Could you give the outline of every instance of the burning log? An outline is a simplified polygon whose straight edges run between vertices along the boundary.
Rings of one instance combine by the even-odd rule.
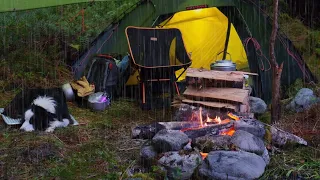
[[[228,129],[232,127],[233,125],[233,121],[228,120],[224,120],[219,124],[210,124],[203,127],[194,128],[182,129],[182,130],[188,137],[192,139],[203,136],[208,135],[219,135],[222,130],[224,129]]]

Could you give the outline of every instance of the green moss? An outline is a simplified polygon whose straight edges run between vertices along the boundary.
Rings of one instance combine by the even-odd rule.
[[[291,97],[295,97],[295,96],[300,89],[304,87],[304,84],[302,80],[301,79],[297,79],[293,84],[288,87],[290,88],[287,88],[286,93],[286,97],[293,98]]]
[[[138,173],[134,175],[133,174],[132,178],[136,178],[138,180],[138,179],[141,180],[154,180],[154,178],[150,177],[150,174],[144,173]]]
[[[271,124],[271,113],[268,111],[258,117],[258,121],[259,120],[262,122],[267,124]]]
[[[271,144],[272,140],[272,135],[270,129],[270,127],[269,126],[265,126],[266,133],[265,134],[264,139],[266,144]]]

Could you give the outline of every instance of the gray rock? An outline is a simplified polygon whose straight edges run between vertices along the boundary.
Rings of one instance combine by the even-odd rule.
[[[288,109],[293,110],[291,111],[301,112],[309,108],[314,104],[319,102],[318,98],[316,97],[311,89],[305,88],[303,88],[299,90],[295,97],[286,107]]]
[[[140,157],[145,160],[153,160],[157,155],[157,153],[153,146],[149,145],[147,146],[145,146],[141,148],[140,153]]]
[[[266,147],[262,155],[262,157],[267,165],[270,163],[270,158],[269,153]]]
[[[199,173],[203,180],[204,178],[222,180],[228,179],[229,180],[250,180],[259,178],[263,174],[265,170],[266,164],[263,158],[253,153],[246,152],[242,151],[211,151],[208,155],[202,164],[199,169]]]
[[[179,152],[175,151],[170,151],[172,152],[168,152],[164,153],[163,157],[159,159],[158,163],[162,168],[166,170],[168,179],[176,179],[183,180],[190,179],[195,170],[202,162],[202,158],[200,154],[196,152],[193,152],[189,154],[180,154]]]
[[[241,130],[246,131],[258,137],[263,138],[266,132],[264,124],[257,120],[253,119],[241,119],[240,121],[236,121],[234,124],[235,131],[236,130]]]
[[[182,148],[186,151],[192,151],[192,149],[191,142],[190,142],[185,146]]]
[[[235,132],[231,138],[231,142],[235,145],[242,150],[249,152],[255,153],[259,155],[262,155],[265,149],[265,147],[264,143],[261,139],[257,137],[252,134],[242,130],[239,130]]]
[[[261,114],[265,113],[267,109],[267,105],[262,99],[255,97],[250,96],[249,99],[250,111],[253,113],[257,114]]]
[[[168,130],[164,129],[160,131],[153,137],[152,142],[153,146],[155,147],[156,151],[161,152],[174,151],[178,151],[182,149],[189,141],[189,139],[187,135],[182,132],[178,130]]]
[[[232,144],[230,140],[231,140],[231,136],[221,135],[208,135],[200,137],[194,139],[192,142],[193,146],[196,147],[205,153],[208,153],[215,150],[228,150],[230,145]]]

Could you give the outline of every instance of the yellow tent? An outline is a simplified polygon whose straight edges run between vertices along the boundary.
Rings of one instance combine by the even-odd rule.
[[[210,69],[210,64],[223,58],[223,53],[217,55],[224,50],[228,26],[228,18],[221,12],[217,8],[213,7],[214,8],[209,8],[185,11],[175,13],[174,15],[158,25],[158,28],[176,28],[181,31],[187,52],[191,55],[192,65],[189,67]],[[242,43],[233,25],[231,25],[229,40],[227,52],[231,54],[226,56],[226,59],[231,60],[237,64],[237,68],[240,69],[246,68],[248,64],[246,53]],[[138,72],[129,78],[127,85],[137,84],[137,78]],[[185,79],[185,72],[179,79],[178,81]],[[181,74],[182,69],[177,71],[177,75]],[[175,47],[174,42],[173,42],[171,47]]]

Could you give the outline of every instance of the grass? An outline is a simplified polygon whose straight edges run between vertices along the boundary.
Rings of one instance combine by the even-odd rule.
[[[306,179],[320,179],[320,136],[319,138],[320,130],[320,103],[303,112],[299,113],[285,111],[283,106],[281,118],[279,122],[274,125],[279,128],[303,138],[308,142],[308,146],[301,146],[289,145],[281,148],[271,154],[271,162],[267,167],[265,172],[261,179],[295,179],[299,178]],[[270,123],[270,115],[271,114],[267,113],[258,118],[263,122]]]
[[[53,134],[37,133],[24,133],[13,127],[6,127],[0,123],[0,179],[118,179],[125,176],[125,170],[137,162],[139,155],[139,149],[143,141],[130,139],[130,129],[136,125],[159,121],[171,121],[171,113],[167,111],[141,111],[136,104],[125,99],[117,101],[106,111],[99,113],[80,108],[69,102],[69,109],[72,115],[79,121],[80,125],[56,130]],[[72,22],[68,21],[83,7],[81,5],[74,7],[69,6],[44,10],[39,10],[28,13],[20,13],[11,14],[2,19],[0,24],[7,33],[4,38],[8,40],[2,49],[6,55],[0,59],[0,107],[3,107],[12,100],[17,90],[26,87],[41,87],[58,86],[70,80],[69,72],[65,68],[65,58],[60,54],[66,54],[70,49],[63,51],[58,47],[66,45],[60,42],[62,38],[60,27],[55,25],[55,21],[60,21],[64,31],[67,35],[67,46],[84,48],[92,38],[96,36],[120,11],[115,8],[116,4],[97,3],[92,6],[87,6],[85,23],[87,27],[85,34],[79,35],[81,28],[79,18]],[[293,113],[283,112],[281,121],[277,124],[280,128],[303,137],[309,142],[310,146],[306,147],[287,147],[274,153],[264,175],[260,179],[294,179],[301,177],[308,179],[319,179],[320,159],[319,153],[320,145],[319,133],[320,125],[320,105],[302,113]],[[301,21],[294,19],[283,13],[280,18],[281,29],[288,35],[298,49],[303,52],[303,56],[313,73],[320,78],[320,38],[319,31],[306,28]],[[159,179],[159,169],[155,168],[148,174],[138,173],[134,177],[144,179]],[[302,82],[298,82],[288,90],[287,96],[292,97],[301,88],[305,86]],[[266,113],[260,117],[263,122],[270,123],[270,114]],[[124,10],[133,3],[128,1],[120,9]],[[30,42],[29,31],[33,31],[32,37],[36,41]],[[40,16],[43,22],[38,22],[36,16]],[[48,39],[53,39],[53,44],[48,43]],[[103,9],[114,9],[106,13]],[[57,37],[50,37],[58,31]],[[25,42],[19,46],[16,42]],[[108,19],[102,23],[100,19]],[[310,87],[315,90],[320,87]],[[23,41],[17,39],[28,39]],[[8,31],[12,29],[17,31]]]
[[[53,134],[39,133],[24,133],[13,127],[6,128],[1,125],[1,130],[0,139],[1,143],[0,148],[0,178],[8,179],[12,178],[17,179],[50,179],[54,178],[63,179],[118,179],[126,174],[124,172],[130,164],[138,159],[140,147],[144,141],[130,139],[131,128],[139,124],[144,124],[153,122],[157,120],[170,120],[170,113],[161,111],[143,111],[137,108],[136,104],[125,99],[114,102],[108,110],[101,112],[93,112],[87,109],[82,109],[71,103],[68,104],[70,112],[79,121],[80,125],[56,130]],[[6,101],[0,101],[0,106],[4,106],[9,102],[12,97],[2,93],[0,97],[6,97]]]
[[[61,129],[57,129],[54,133],[50,134],[42,133],[24,133],[13,127],[9,128],[1,127],[0,142],[0,177],[6,179],[54,179],[118,179],[126,177],[125,170],[136,164],[139,159],[139,150],[143,141],[131,139],[130,134],[131,128],[139,124],[145,124],[157,121],[169,121],[171,118],[171,112],[162,110],[158,111],[142,111],[135,103],[125,99],[121,99],[114,102],[108,110],[101,112],[93,112],[87,109],[79,108],[74,103],[68,103],[70,112],[79,121],[80,125]],[[302,177],[306,179],[320,179],[319,175],[320,151],[320,140],[317,134],[309,133],[313,129],[320,130],[320,112],[319,114],[320,105],[302,113],[289,113],[283,114],[281,122],[277,126],[287,131],[298,135],[306,139],[311,145],[307,147],[286,147],[277,151],[272,154],[271,162],[267,167],[265,173],[261,179],[294,179],[298,177]],[[161,179],[161,173],[156,169],[149,173],[139,173],[135,175],[136,178],[147,179]],[[0,96],[4,101],[0,101],[0,106],[5,106],[13,96],[2,93]],[[270,116],[266,114],[263,118],[267,119]]]
[[[319,166],[320,168],[320,153],[319,149],[308,147],[292,147],[290,148],[284,149],[276,154],[272,155],[271,162],[267,167],[265,172],[261,179],[297,179],[298,177],[306,179],[320,179]]]

